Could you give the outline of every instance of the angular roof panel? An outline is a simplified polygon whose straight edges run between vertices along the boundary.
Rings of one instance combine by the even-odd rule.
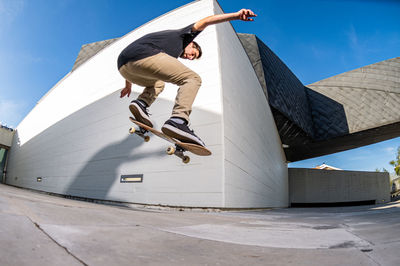
[[[393,58],[357,69],[305,86],[298,79],[290,70],[263,42],[253,35],[245,34],[238,34],[251,61],[269,101],[281,140],[285,147],[285,153],[288,161],[296,161],[355,148],[400,136],[400,57]]]

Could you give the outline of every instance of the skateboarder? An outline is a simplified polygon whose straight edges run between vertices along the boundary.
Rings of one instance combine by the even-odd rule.
[[[200,58],[202,54],[201,48],[197,43],[193,41],[198,34],[208,26],[215,24],[233,20],[253,21],[252,17],[256,16],[250,9],[241,9],[239,12],[215,15],[204,18],[183,28],[174,30],[167,30],[148,34],[136,40],[126,47],[120,54],[118,58],[118,67],[119,71],[126,81],[125,88],[122,89],[120,97],[130,96],[132,83],[145,87],[143,93],[135,100],[131,102],[129,109],[138,121],[152,127],[154,127],[149,117],[148,108],[163,90],[166,82],[172,83],[179,86],[173,109],[171,118],[165,122],[162,128],[162,132],[167,135],[184,142],[194,143],[205,146],[203,142],[188,126],[189,118],[194,100],[201,85],[201,80],[200,76],[181,63],[177,58],[192,60]]]

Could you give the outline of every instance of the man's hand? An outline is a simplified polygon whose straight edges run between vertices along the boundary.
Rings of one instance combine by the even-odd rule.
[[[230,13],[214,15],[204,18],[200,20],[194,24],[193,29],[195,31],[200,31],[204,30],[207,26],[216,24],[228,21],[237,20],[248,21],[252,21],[254,20],[250,17],[255,17],[257,16],[254,12],[249,9],[242,9],[239,11],[234,13]]]
[[[131,88],[132,84],[128,81],[126,79],[126,83],[125,88],[124,87],[121,91],[120,98],[122,98],[126,96],[126,94],[128,98],[129,97],[131,93]]]
[[[254,12],[249,9],[241,9],[241,10],[237,12],[239,19],[243,21],[253,21],[255,20],[250,17],[255,17],[257,16]]]
[[[126,88],[125,86],[124,90],[123,88],[121,92],[120,98],[122,98],[127,95],[127,97],[129,97],[131,93],[131,88]]]

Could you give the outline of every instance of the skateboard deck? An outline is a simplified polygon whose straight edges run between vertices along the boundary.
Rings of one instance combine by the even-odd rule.
[[[191,158],[183,153],[187,151],[200,156],[208,156],[212,154],[207,148],[200,145],[189,143],[181,142],[175,139],[164,134],[164,133],[135,120],[133,117],[129,117],[130,121],[139,127],[138,129],[132,127],[129,131],[131,134],[135,134],[143,138],[146,143],[150,140],[150,136],[146,133],[150,132],[155,135],[175,145],[176,146],[171,146],[166,150],[167,154],[171,155],[173,154],[181,158],[184,163],[188,163]]]

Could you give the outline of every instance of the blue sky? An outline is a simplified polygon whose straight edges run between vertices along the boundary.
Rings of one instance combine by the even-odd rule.
[[[28,113],[45,93],[70,71],[82,45],[88,43],[122,36],[146,22],[191,1],[167,0],[145,1],[123,0],[0,0],[0,122],[15,127]],[[258,15],[254,22],[233,22],[236,31],[243,33],[254,33],[270,47],[288,66],[304,84],[309,84],[325,78],[380,61],[400,56],[400,1],[356,0],[285,1],[251,0],[244,1],[220,0],[219,2],[225,12],[233,12],[245,7],[254,10]],[[374,170],[378,168],[390,168],[388,162],[395,158],[396,149],[400,144],[400,137],[388,141],[340,153],[290,164],[291,167],[313,167],[324,162],[346,170]]]

